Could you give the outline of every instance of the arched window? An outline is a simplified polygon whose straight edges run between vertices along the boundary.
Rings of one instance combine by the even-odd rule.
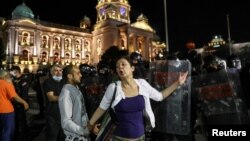
[[[20,61],[29,61],[29,51],[27,50],[23,50],[21,56],[20,57]]]
[[[66,38],[64,42],[64,46],[65,50],[71,50],[71,39],[70,38]]]
[[[79,39],[78,38],[75,42],[75,49],[76,51],[80,51],[81,49],[81,43]]]
[[[41,61],[42,63],[46,63],[47,61],[47,52],[43,51],[45,52],[42,52],[41,57]]]
[[[91,51],[90,46],[90,45],[89,41],[85,41],[84,45],[85,51],[90,52]]]
[[[59,63],[60,61],[60,57],[58,52],[55,52],[54,55],[54,63]]]
[[[46,48],[48,48],[48,36],[44,36],[46,35],[42,36],[42,40],[41,47]]]
[[[58,37],[54,37],[54,48],[56,49],[60,49],[60,38]]]
[[[22,40],[21,45],[30,45],[30,33],[26,32],[22,32]]]
[[[70,60],[71,56],[70,53],[66,53],[65,56],[65,62],[67,66],[70,62]]]

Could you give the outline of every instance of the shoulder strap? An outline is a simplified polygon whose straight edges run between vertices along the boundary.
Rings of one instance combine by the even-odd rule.
[[[115,87],[114,91],[111,102],[109,108],[111,108],[111,106],[115,98],[117,87],[117,83],[115,81]]]

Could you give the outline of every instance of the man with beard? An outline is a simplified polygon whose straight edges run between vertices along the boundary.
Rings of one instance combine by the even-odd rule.
[[[65,141],[88,141],[89,139],[89,131],[87,127],[88,119],[89,121],[88,116],[85,105],[84,98],[80,90],[79,89],[78,85],[81,81],[81,77],[82,77],[80,70],[77,66],[69,65],[70,66],[66,66],[63,70],[63,77],[66,81],[66,83],[63,87],[59,97],[59,105],[61,117],[61,121],[62,127],[66,136],[66,137]]]
[[[46,122],[46,141],[59,141],[64,140],[64,137],[63,132],[61,127],[60,118],[60,114],[58,102],[60,92],[62,88],[62,67],[58,65],[53,65],[50,71],[51,77],[48,78],[43,84],[44,91],[46,99],[46,108],[45,112]]]

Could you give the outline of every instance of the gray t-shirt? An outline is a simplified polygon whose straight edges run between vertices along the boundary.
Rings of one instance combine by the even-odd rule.
[[[61,120],[62,127],[66,136],[81,137],[86,136],[86,138],[89,134],[89,131],[87,127],[88,117],[85,106],[84,98],[81,92],[78,87],[71,84],[65,84],[63,87],[59,97],[59,106],[60,110]]]

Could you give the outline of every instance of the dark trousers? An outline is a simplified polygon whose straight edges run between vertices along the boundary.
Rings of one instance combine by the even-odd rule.
[[[13,139],[15,128],[15,113],[13,112],[11,113],[0,113],[0,141],[13,141]]]
[[[23,106],[24,105],[18,104],[20,103],[16,103],[14,104],[15,112],[15,136],[14,140],[17,141],[23,141],[28,139],[29,132],[26,118],[26,112]]]
[[[59,120],[54,118],[54,117],[47,115],[46,116],[46,141],[65,141],[65,136],[62,129],[60,122],[60,120],[58,121]]]

